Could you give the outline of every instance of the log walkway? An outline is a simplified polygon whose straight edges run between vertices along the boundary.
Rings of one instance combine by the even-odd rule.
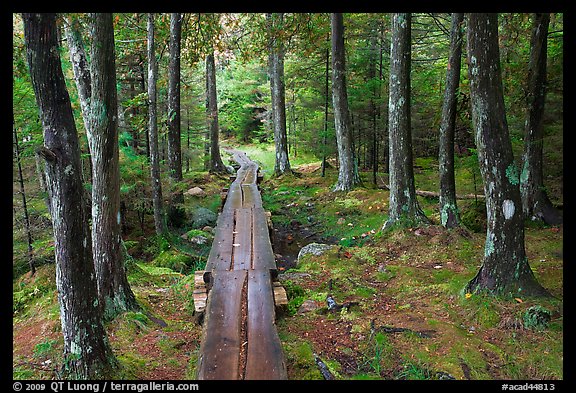
[[[285,299],[285,293],[277,280],[276,264],[270,240],[268,222],[258,187],[259,180],[258,165],[241,152],[234,151],[234,160],[241,166],[227,192],[225,202],[218,218],[215,236],[205,271],[197,272],[195,283],[195,306],[197,311],[204,312],[203,333],[199,356],[197,377],[204,380],[213,379],[227,380],[248,379],[287,379],[285,360],[275,323],[275,306]]]

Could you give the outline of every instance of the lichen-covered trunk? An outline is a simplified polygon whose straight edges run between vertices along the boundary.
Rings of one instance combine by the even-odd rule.
[[[115,362],[102,322],[102,309],[98,301],[96,280],[92,256],[91,235],[89,227],[89,212],[84,202],[83,184],[81,170],[79,142],[71,107],[70,99],[66,88],[57,41],[57,31],[55,14],[23,14],[26,47],[30,73],[43,127],[44,143],[38,152],[46,161],[45,169],[48,190],[50,195],[56,264],[56,283],[60,308],[61,325],[64,338],[64,372],[69,378],[87,379],[108,378]]]
[[[550,17],[549,13],[538,13],[534,15],[527,91],[527,115],[524,132],[524,144],[523,165],[521,175],[521,184],[522,206],[525,217],[534,220],[540,220],[550,225],[559,225],[563,220],[561,212],[553,206],[549,199],[544,186],[543,169],[543,141],[544,137],[543,126],[543,116],[545,104],[546,86],[547,39]]]
[[[413,169],[412,143],[411,136],[410,79],[411,57],[411,15],[406,13],[398,14],[393,14],[391,40],[389,92],[389,176],[390,191],[389,216],[383,228],[388,228],[397,223],[412,226],[428,221],[421,209],[416,198]]]
[[[359,175],[354,161],[354,157],[351,124],[348,103],[345,68],[344,26],[342,13],[331,13],[331,20],[332,69],[332,95],[334,112],[335,128],[338,152],[339,170],[338,180],[332,191],[350,191],[355,185],[360,183]]]
[[[219,139],[219,125],[218,112],[217,95],[216,74],[214,52],[211,52],[206,59],[206,77],[207,99],[207,111],[208,127],[210,135],[210,164],[209,171],[217,173],[223,173],[227,171],[220,154]]]
[[[92,14],[91,33],[94,43],[91,50],[92,93],[90,103],[88,138],[91,153],[92,165],[92,247],[100,300],[104,307],[105,318],[110,319],[118,314],[128,310],[139,309],[136,300],[127,280],[121,244],[120,184],[117,103],[113,16],[109,13]]]
[[[537,282],[529,265],[525,251],[524,234],[524,226],[519,187],[519,173],[514,161],[506,118],[499,58],[497,14],[483,14],[471,13],[467,19],[467,36],[470,89],[472,108],[472,118],[475,130],[475,137],[481,173],[483,178],[487,213],[487,231],[482,265],[478,273],[467,285],[467,290],[471,292],[484,290],[495,294],[521,296],[546,294],[545,289]]]
[[[277,176],[291,172],[291,168],[289,160],[288,151],[285,98],[284,67],[284,48],[280,37],[278,37],[283,21],[283,13],[278,14],[267,14],[268,27],[269,33],[269,75],[271,92],[272,110],[272,121],[274,133],[275,149],[275,161],[274,174]]]
[[[91,92],[91,82],[90,67],[87,60],[78,19],[73,15],[69,15],[63,19],[63,24],[69,51],[72,67],[83,119],[86,131],[90,125],[88,124]]]
[[[181,38],[182,16],[180,13],[170,13],[170,21],[169,57],[168,74],[168,95],[167,99],[168,111],[167,121],[168,127],[168,158],[169,178],[171,182],[170,196],[171,202],[168,208],[168,221],[170,225],[178,227],[182,225],[185,218],[184,205],[184,197],[182,189],[175,184],[183,179],[182,170],[181,147],[180,81],[181,61]]]
[[[147,26],[147,46],[148,68],[148,100],[149,122],[148,132],[149,138],[149,151],[152,191],[152,195],[155,227],[156,233],[159,235],[166,233],[166,223],[164,218],[162,192],[162,187],[160,173],[158,139],[157,112],[157,90],[156,86],[157,76],[157,62],[155,53],[154,24],[154,14],[149,12]]]
[[[460,76],[462,44],[462,28],[464,13],[452,13],[451,24],[451,36],[450,51],[446,75],[446,83],[440,129],[439,162],[440,186],[440,211],[441,225],[447,228],[453,228],[460,225],[460,218],[456,200],[455,174],[454,171],[454,142],[455,130],[457,97],[460,80]]]

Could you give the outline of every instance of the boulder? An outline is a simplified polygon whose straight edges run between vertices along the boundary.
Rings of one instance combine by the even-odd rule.
[[[185,192],[185,195],[190,196],[204,197],[207,195],[205,191],[202,188],[198,187],[194,187]]]
[[[198,229],[205,228],[203,227],[209,226],[214,227],[216,224],[218,218],[217,214],[210,210],[206,208],[202,207],[198,207],[193,211],[192,216],[192,224],[193,228]]]
[[[311,254],[317,256],[319,256],[328,251],[333,249],[336,246],[327,244],[315,243],[310,243],[302,248],[299,252],[297,259],[297,265],[301,263],[301,258],[306,255]]]

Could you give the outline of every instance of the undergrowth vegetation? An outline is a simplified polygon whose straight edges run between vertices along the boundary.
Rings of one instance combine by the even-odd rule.
[[[261,188],[264,206],[270,212],[274,227],[300,246],[313,242],[324,243],[334,247],[320,255],[306,255],[292,265],[281,268],[280,279],[290,302],[277,317],[277,326],[284,349],[290,379],[325,379],[318,365],[321,361],[334,379],[563,379],[563,228],[526,223],[526,248],[531,266],[538,280],[556,297],[549,299],[505,298],[465,293],[465,284],[476,274],[482,259],[485,236],[485,212],[483,198],[458,200],[464,227],[447,231],[439,225],[438,198],[418,196],[420,204],[433,224],[382,232],[388,209],[388,190],[371,184],[369,174],[362,174],[364,185],[344,194],[330,192],[338,171],[329,167],[324,178],[320,176],[320,163],[304,155],[294,174],[273,178],[272,148],[253,145],[247,149],[267,174]],[[126,313],[107,323],[109,339],[119,361],[118,379],[194,379],[202,331],[194,316],[194,272],[203,269],[214,238],[210,228],[195,226],[191,218],[198,207],[217,213],[221,203],[220,190],[230,182],[227,177],[192,171],[184,176],[183,190],[198,186],[207,191],[203,197],[186,197],[185,207],[189,220],[180,228],[172,228],[167,236],[154,236],[151,217],[146,215],[144,228],[134,225],[124,240],[129,281],[142,310]],[[22,273],[13,283],[14,358],[13,377],[20,379],[50,378],[57,375],[62,349],[54,263],[41,265],[33,277]],[[418,160],[417,189],[434,190],[438,167],[433,159]],[[457,167],[457,187],[464,193],[479,193],[468,168]],[[329,309],[328,297],[342,307],[335,310]],[[46,255],[50,252],[50,238],[36,241],[46,243]]]

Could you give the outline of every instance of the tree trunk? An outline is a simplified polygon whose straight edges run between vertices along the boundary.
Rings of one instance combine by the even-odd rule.
[[[342,13],[331,13],[332,60],[332,66],[333,70],[332,79],[332,93],[334,112],[336,137],[338,149],[339,169],[338,181],[333,190],[334,191],[350,191],[355,185],[360,183],[360,180],[354,158],[351,124],[348,103],[345,70],[344,26]]]
[[[284,72],[284,49],[282,40],[279,36],[283,22],[283,14],[269,14],[266,14],[268,24],[269,42],[269,72],[272,106],[272,115],[274,132],[275,150],[275,164],[274,173],[276,177],[285,173],[291,173],[291,169],[288,155],[286,121],[285,93]]]
[[[157,72],[157,63],[155,51],[154,30],[154,14],[149,12],[148,17],[147,32],[148,38],[147,48],[148,54],[148,96],[149,118],[149,142],[151,179],[153,196],[153,204],[155,228],[157,234],[161,235],[167,232],[163,209],[162,189],[160,171],[158,141],[157,116],[157,94],[156,90]]]
[[[327,48],[325,54],[325,91],[324,114],[324,132],[322,140],[322,152],[321,177],[325,177],[326,168],[327,164],[327,144],[328,124],[329,102],[329,74],[330,54],[330,50],[331,49]]]
[[[467,35],[470,90],[472,106],[472,118],[475,130],[475,137],[480,168],[483,177],[487,215],[487,230],[483,262],[478,274],[467,284],[468,292],[487,291],[494,294],[518,296],[544,295],[548,292],[537,282],[531,269],[525,252],[524,233],[524,226],[519,186],[519,173],[515,164],[506,119],[499,57],[497,13],[486,14],[472,13],[467,16]]]
[[[91,78],[89,65],[86,54],[82,37],[81,27],[77,17],[72,14],[63,18],[63,22],[65,33],[70,55],[70,62],[71,62],[80,105],[85,130],[87,135],[89,131],[89,126],[91,87]],[[93,169],[89,151],[87,160],[89,169],[86,173],[89,182],[92,181],[91,176]]]
[[[171,181],[172,189],[170,190],[171,202],[168,211],[168,221],[172,226],[179,227],[185,222],[185,213],[183,205],[184,199],[183,191],[175,184],[183,179],[182,169],[181,136],[180,91],[180,56],[182,17],[180,13],[171,13],[170,18],[170,26],[168,84],[168,144],[167,148],[168,152],[168,157],[169,177]]]
[[[88,122],[90,109],[91,87],[91,82],[90,67],[87,60],[81,33],[79,22],[75,16],[69,16],[65,17],[63,23],[69,50],[72,67],[83,119],[86,131],[88,132],[89,126]]]
[[[84,189],[81,174],[80,152],[77,132],[61,66],[57,37],[55,14],[23,14],[26,47],[31,78],[43,126],[44,144],[37,152],[46,160],[46,177],[50,196],[56,263],[56,280],[64,344],[64,371],[70,378],[87,379],[109,378],[116,363],[102,323],[102,308],[97,299],[97,285],[92,255],[91,236],[88,221],[89,213],[84,204]]]
[[[446,76],[446,88],[445,88],[440,129],[439,163],[440,181],[440,209],[441,225],[447,228],[453,228],[460,225],[460,218],[456,200],[455,174],[454,171],[454,142],[457,102],[457,97],[460,79],[462,39],[462,28],[464,13],[452,13],[452,18],[450,52]]]
[[[13,133],[15,154],[17,163],[18,173],[18,178],[20,189],[21,196],[22,200],[22,206],[24,214],[25,232],[26,230],[28,253],[28,262],[30,267],[31,275],[32,277],[36,271],[33,256],[33,250],[32,243],[33,243],[27,206],[27,200],[25,191],[24,180],[22,171],[21,160],[21,154],[18,139],[18,135],[16,127],[14,121],[14,116],[12,113],[13,121]]]
[[[543,116],[545,103],[546,85],[547,37],[550,18],[549,13],[536,13],[534,17],[529,68],[529,73],[527,91],[527,118],[525,123],[523,165],[520,184],[522,199],[522,206],[525,217],[534,220],[540,220],[549,225],[558,225],[562,223],[563,219],[561,212],[554,207],[549,199],[544,186],[543,173]]]
[[[216,75],[214,52],[213,51],[206,57],[206,76],[207,98],[207,111],[208,127],[210,134],[210,164],[209,171],[215,173],[224,173],[228,171],[221,158],[219,144],[219,126],[218,115]]]
[[[397,223],[410,226],[429,222],[420,207],[416,198],[413,169],[411,130],[410,86],[411,50],[411,14],[393,14],[390,62],[389,100],[389,175],[390,191],[389,218],[384,225],[383,230]]]
[[[104,319],[111,319],[123,311],[139,309],[134,295],[127,280],[122,251],[120,199],[120,185],[117,102],[113,16],[109,13],[93,14],[91,35],[93,40],[91,51],[91,66],[92,88],[88,133],[92,162],[92,247],[100,300],[104,307]]]

